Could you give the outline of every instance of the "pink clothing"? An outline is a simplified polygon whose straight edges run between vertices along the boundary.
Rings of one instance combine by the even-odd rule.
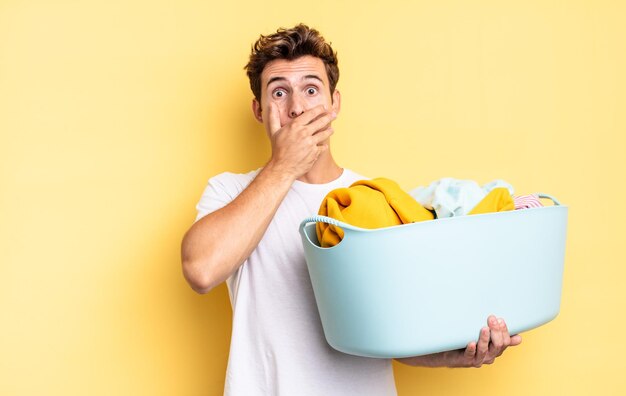
[[[530,195],[515,196],[514,198],[515,210],[522,209],[534,208],[543,207],[543,204],[541,203],[537,194],[528,194]]]

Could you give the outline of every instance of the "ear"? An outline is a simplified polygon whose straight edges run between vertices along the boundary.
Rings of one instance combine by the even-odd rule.
[[[262,112],[262,110],[260,102],[255,98],[252,101],[252,110],[255,118],[258,122],[263,123]]]
[[[339,91],[337,90],[336,89],[332,95],[332,107],[335,113],[339,114],[341,107],[341,95]]]

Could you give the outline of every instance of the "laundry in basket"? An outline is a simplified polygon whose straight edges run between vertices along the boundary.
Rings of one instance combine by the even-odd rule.
[[[300,229],[307,264],[326,339],[333,348],[353,355],[383,358],[409,357],[462,348],[476,339],[488,315],[493,314],[506,320],[511,335],[543,325],[557,316],[560,306],[568,208],[547,194],[538,194],[542,198],[552,199],[555,205],[521,210],[453,217],[376,229],[363,229],[325,216],[315,216],[303,220]],[[318,221],[342,228],[344,235],[340,243],[330,248],[320,248],[314,227]]]

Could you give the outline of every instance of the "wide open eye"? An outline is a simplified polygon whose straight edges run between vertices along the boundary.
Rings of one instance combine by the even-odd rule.
[[[306,89],[306,93],[311,96],[316,94],[318,92],[317,88],[313,87],[309,87]]]
[[[281,98],[285,96],[286,95],[286,91],[283,89],[277,89],[272,93],[273,97],[277,98]]]

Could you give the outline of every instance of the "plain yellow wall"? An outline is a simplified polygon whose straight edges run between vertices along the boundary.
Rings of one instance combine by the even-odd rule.
[[[205,296],[193,294],[180,273],[179,242],[195,217],[195,206],[209,177],[223,171],[246,171],[262,165],[270,152],[263,129],[252,118],[248,84],[243,69],[250,46],[259,34],[303,21],[321,30],[339,52],[343,106],[332,142],[338,163],[368,175],[396,178],[406,190],[448,176],[485,182],[503,177],[521,193],[547,191],[571,206],[561,312],[555,321],[525,334],[523,346],[510,350],[492,366],[477,369],[425,369],[394,365],[400,395],[471,395],[626,394],[623,332],[626,295],[625,213],[626,89],[626,7],[623,2],[590,1],[474,2],[393,1],[241,2],[114,0],[90,1],[22,1],[0,0],[0,395],[216,395],[222,392],[228,352],[231,312],[224,284]]]

